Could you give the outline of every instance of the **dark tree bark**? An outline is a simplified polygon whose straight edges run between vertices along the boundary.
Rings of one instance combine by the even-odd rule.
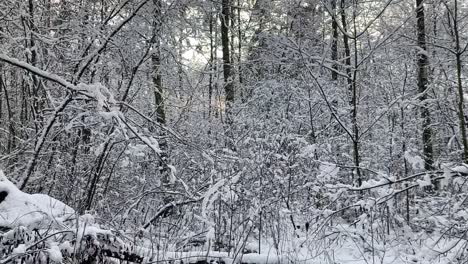
[[[222,0],[221,28],[221,41],[222,47],[223,69],[224,84],[225,100],[225,118],[227,126],[226,128],[227,144],[228,147],[233,150],[235,149],[233,141],[232,124],[233,124],[232,109],[233,104],[235,99],[235,90],[232,69],[230,51],[229,27],[230,17],[230,0]]]
[[[332,79],[333,81],[337,81],[338,77],[337,70],[337,66],[336,62],[338,58],[338,47],[337,43],[338,39],[338,27],[336,13],[337,5],[336,0],[331,0],[331,6],[332,10],[331,11],[333,16],[332,19],[332,36],[331,53],[331,57],[334,62],[333,63],[332,68],[336,71],[332,71]]]
[[[226,114],[226,121],[230,126],[232,123],[231,109],[234,101],[234,87],[232,75],[232,70],[230,54],[229,24],[230,20],[230,0],[222,0],[222,5],[221,28],[221,34],[223,65],[223,72],[225,84],[224,85],[225,94]]]
[[[160,36],[161,3],[160,0],[153,0],[154,8],[155,6],[153,25],[153,50],[151,55],[152,67],[152,76],[154,100],[156,115],[156,121],[162,125],[166,125],[166,119],[165,104],[163,94],[163,89],[161,71],[160,73],[161,67]],[[161,150],[159,169],[162,176],[163,182],[168,182],[168,176],[169,168],[167,163],[168,161],[168,146],[164,130],[160,130],[159,146]]]
[[[352,139],[353,158],[355,169],[353,175],[353,180],[355,179],[354,176],[356,176],[356,182],[357,186],[361,186],[362,182],[362,177],[360,167],[359,142],[359,130],[357,122],[357,70],[356,68],[352,71],[351,55],[351,51],[349,42],[348,31],[347,18],[346,20],[345,0],[341,0],[340,5],[340,12],[343,31],[343,42],[345,53],[346,76],[347,84],[347,89],[349,96],[349,104],[351,108]],[[357,51],[356,20],[355,13],[353,13],[354,31],[354,67],[358,67],[357,66]]]
[[[454,8],[452,16],[453,20],[453,30],[455,39],[455,51],[456,59],[457,79],[458,101],[458,116],[459,122],[460,136],[462,140],[463,148],[463,162],[468,164],[468,142],[466,136],[466,124],[464,112],[463,82],[462,81],[462,58],[463,50],[461,49],[460,42],[459,30],[458,19],[458,0],[454,0]]]
[[[210,57],[209,61],[210,69],[209,79],[208,94],[208,118],[211,118],[212,106],[213,88],[213,84],[215,65],[214,67],[216,53],[215,55],[215,43],[214,24],[215,22],[214,15],[211,11],[210,14],[209,21],[210,43]]]
[[[432,140],[433,136],[431,125],[431,120],[430,111],[427,105],[427,100],[428,72],[428,60],[426,44],[425,19],[423,0],[416,0],[417,35],[417,44],[419,48],[419,52],[417,53],[418,67],[418,92],[420,95],[420,112],[422,120],[422,133],[423,151],[426,170],[432,170],[434,161],[433,144]]]
[[[343,31],[343,41],[345,56],[346,73],[348,77],[347,78],[348,89],[351,95],[352,91],[352,84],[351,63],[351,56],[349,42],[349,38],[347,34],[348,33],[346,16],[345,5],[345,0],[341,0],[340,5],[340,12]]]

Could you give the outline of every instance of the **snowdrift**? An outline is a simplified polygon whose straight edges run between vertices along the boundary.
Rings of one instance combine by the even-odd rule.
[[[16,226],[23,226],[29,228],[35,228],[46,227],[52,224],[56,224],[61,225],[65,221],[73,219],[75,215],[75,211],[70,207],[59,201],[47,195],[41,194],[28,194],[21,191],[11,182],[7,179],[0,169],[0,228],[12,228]]]

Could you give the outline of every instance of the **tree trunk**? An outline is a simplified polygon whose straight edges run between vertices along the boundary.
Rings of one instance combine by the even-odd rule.
[[[38,126],[42,121],[42,116],[40,113],[42,107],[41,104],[42,103],[39,95],[40,83],[39,79],[35,74],[30,74],[33,82],[31,92],[32,90],[32,100],[31,111],[33,120],[37,121],[35,123],[36,133],[38,133],[40,128]],[[29,34],[29,48],[31,52],[30,62],[32,66],[37,66],[38,62],[38,58],[37,49],[34,33],[35,29],[34,4],[32,0],[28,0],[28,4],[29,18],[28,22]]]
[[[153,0],[154,5],[155,7],[153,25],[153,51],[151,56],[152,66],[152,78],[153,86],[154,100],[156,115],[156,121],[162,125],[166,125],[166,116],[164,102],[162,80],[161,71],[160,73],[161,65],[160,40],[160,33],[161,4],[160,0]],[[160,138],[158,142],[161,150],[159,168],[164,183],[168,182],[168,174],[169,168],[167,164],[168,160],[168,148],[165,131],[161,129],[160,134]]]
[[[222,52],[223,63],[224,87],[225,92],[226,116],[226,121],[230,126],[232,123],[231,109],[234,99],[234,87],[232,77],[231,67],[230,52],[229,27],[230,17],[230,0],[222,0],[221,30]]]
[[[337,81],[338,77],[337,70],[337,66],[336,62],[338,58],[338,47],[337,43],[338,39],[338,25],[336,19],[337,19],[336,14],[336,1],[338,0],[331,0],[332,16],[333,14],[332,21],[332,34],[331,55],[331,59],[333,60],[333,64],[332,67],[334,71],[332,71],[332,79],[333,81]]]
[[[425,22],[425,18],[423,0],[416,0],[417,35],[417,43],[420,50],[417,55],[418,63],[418,92],[420,95],[420,104],[421,117],[423,122],[422,127],[423,133],[422,131],[423,151],[426,170],[432,170],[434,159],[433,149],[431,121],[430,112],[426,102],[427,98],[428,72],[428,59],[426,45]]]
[[[242,45],[243,41],[242,34],[241,13],[241,4],[240,0],[238,0],[237,3],[238,8],[237,9],[237,21],[238,47],[237,45],[238,51],[238,61],[237,59],[238,67],[238,74],[240,90],[241,93],[240,98],[245,101],[245,97],[243,85],[242,67],[241,63],[242,57]]]
[[[360,187],[362,183],[362,179],[360,167],[359,144],[359,131],[357,121],[357,69],[354,69],[353,74],[351,71],[352,64],[351,63],[351,56],[348,33],[346,16],[345,5],[345,0],[341,0],[340,4],[340,8],[341,18],[343,30],[343,43],[345,51],[345,60],[347,79],[347,89],[349,96],[349,104],[351,108],[352,137],[353,159],[355,168],[353,174],[353,182],[356,175],[356,185]],[[358,37],[354,36],[354,59],[355,67],[357,67],[357,38]],[[355,14],[353,14],[354,27],[354,31],[356,35],[356,25],[355,21],[356,19]]]
[[[215,59],[215,52],[214,29],[214,25],[215,21],[213,18],[214,14],[210,12],[209,22],[210,42],[210,57],[209,61],[210,71],[209,76],[208,97],[208,117],[210,120],[211,116],[212,108],[213,86],[214,71],[215,69],[214,65]]]
[[[462,59],[461,57],[463,52],[460,47],[460,40],[458,26],[458,0],[454,0],[453,22],[453,26],[455,38],[456,59],[457,77],[458,103],[458,113],[460,132],[460,136],[462,140],[463,148],[463,162],[468,164],[468,144],[466,136],[466,124],[464,112],[464,99],[463,95],[462,72]]]
[[[227,126],[226,129],[227,142],[227,146],[231,149],[235,149],[233,141],[232,128],[233,119],[232,114],[232,106],[234,102],[235,94],[232,72],[230,53],[229,25],[230,19],[230,0],[222,0],[221,32],[221,37],[223,64],[224,87],[225,93],[225,118]]]
[[[347,27],[346,15],[345,8],[345,0],[341,0],[340,7],[340,12],[341,16],[342,26],[344,32],[343,37],[343,42],[345,54],[345,61],[346,69],[348,89],[351,95],[352,91],[351,90],[352,88],[352,84],[351,67],[350,69],[351,63],[351,57],[350,52],[349,39],[347,35],[348,32]]]

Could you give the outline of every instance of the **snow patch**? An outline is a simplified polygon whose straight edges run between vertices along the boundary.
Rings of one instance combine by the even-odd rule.
[[[63,257],[61,253],[61,251],[59,247],[56,243],[51,243],[50,248],[47,249],[47,252],[49,256],[50,260],[51,260],[54,262],[61,263],[63,259]]]
[[[320,173],[318,177],[319,180],[326,181],[332,179],[336,177],[339,171],[339,168],[335,165],[337,164],[327,163],[321,163],[319,167]]]
[[[2,171],[0,174],[0,192],[5,192],[7,195],[4,200],[0,204],[0,226],[6,227],[23,226],[31,228],[50,225],[51,223],[55,223],[59,224],[64,221],[73,218],[75,214],[75,212],[72,208],[57,200],[47,195],[41,194],[28,194],[21,191],[5,177]]]
[[[24,254],[26,251],[26,245],[24,244],[20,244],[14,249],[12,250],[13,254]]]
[[[413,155],[408,151],[407,150],[404,154],[404,158],[411,164],[413,169],[418,170],[423,170],[424,168],[424,161],[421,157],[417,155]]]

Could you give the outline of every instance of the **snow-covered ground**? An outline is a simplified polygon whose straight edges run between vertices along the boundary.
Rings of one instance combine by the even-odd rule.
[[[46,242],[41,249],[44,259],[48,259],[55,263],[61,263],[66,255],[75,254],[86,244],[81,242],[86,235],[95,239],[94,245],[117,252],[124,250],[145,258],[146,263],[169,260],[175,263],[193,263],[207,259],[213,262],[263,264],[299,263],[304,264],[363,264],[438,263],[442,264],[463,263],[467,261],[465,234],[458,239],[449,239],[442,233],[414,232],[407,226],[387,234],[369,232],[366,221],[356,225],[349,225],[337,221],[334,226],[329,226],[318,234],[310,231],[299,230],[291,231],[284,230],[285,235],[278,249],[273,246],[275,242],[265,236],[259,246],[255,239],[249,239],[244,248],[252,252],[262,252],[243,254],[241,250],[232,252],[207,251],[205,246],[185,252],[155,250],[152,244],[142,242],[127,246],[128,242],[121,239],[112,232],[96,224],[93,216],[88,214],[78,217],[73,209],[52,197],[42,194],[28,194],[21,191],[0,172],[0,194],[3,199],[0,203],[0,231],[0,241],[14,241],[9,253],[0,259],[0,263],[30,254],[28,252],[37,251],[38,241]],[[105,237],[106,244],[102,244],[98,238]],[[38,236],[34,235],[33,229],[43,233]],[[36,263],[37,259],[26,263]],[[375,223],[372,227],[379,228]]]
[[[28,194],[21,191],[10,181],[5,176],[0,169],[0,193],[4,194],[4,200],[0,202],[0,227],[7,227],[24,226],[28,228],[37,228],[42,226],[46,227],[53,223],[60,225],[65,221],[69,220],[75,216],[75,212],[72,208],[57,200],[47,195],[41,194]]]

